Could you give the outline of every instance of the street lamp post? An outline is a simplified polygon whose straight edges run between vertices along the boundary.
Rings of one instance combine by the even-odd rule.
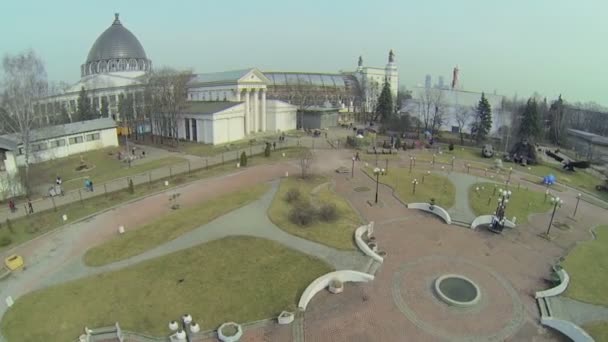
[[[356,157],[353,156],[352,159],[351,177],[352,178],[354,178],[354,169]]]
[[[381,169],[376,167],[374,170],[374,174],[376,175],[376,186],[375,201],[376,205],[378,202],[378,198],[379,182],[379,178],[380,174],[384,174],[385,169]]]
[[[416,186],[418,183],[417,179],[414,179],[412,182],[412,194],[415,195],[416,190]]]
[[[453,172],[454,168],[455,156],[452,156],[451,169]]]
[[[578,207],[580,200],[582,196],[581,192],[580,194],[579,192],[576,197],[577,199],[576,206],[575,204],[575,209],[572,216],[574,218],[577,212]]]
[[[427,173],[425,174],[423,174],[422,181],[421,183],[424,184],[426,174],[427,175],[429,175],[430,177],[431,171],[427,171]]]
[[[548,238],[550,231],[551,227],[553,222],[556,211],[559,206],[560,208],[562,204],[563,206],[563,200],[562,200],[558,197],[552,197],[550,201],[553,206],[554,206],[553,209],[551,217],[546,234],[545,234]]]
[[[411,174],[412,171],[413,161],[414,160],[413,157],[410,157],[410,162],[409,173]]]
[[[194,322],[192,316],[189,314],[184,314],[179,321],[171,321],[168,326],[173,333],[170,337],[170,341],[183,342],[191,342],[191,334],[200,332],[200,328],[199,324]]]
[[[509,168],[508,181],[510,182],[513,169],[512,167]]]
[[[494,232],[499,233],[504,229],[505,218],[506,208],[512,193],[510,190],[505,190],[499,189],[498,191],[499,197],[498,201],[498,205],[495,212],[496,219],[493,223],[490,229]]]

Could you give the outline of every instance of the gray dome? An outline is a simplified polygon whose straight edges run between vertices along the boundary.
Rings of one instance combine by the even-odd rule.
[[[147,57],[143,47],[133,33],[132,33],[121,24],[118,13],[116,13],[114,23],[102,33],[97,39],[91,48],[85,63],[81,67],[81,72],[82,76],[100,73],[120,71],[149,71],[151,68],[151,61]]]
[[[141,44],[133,33],[132,33],[122,25],[118,18],[118,13],[112,25],[99,36],[93,45],[87,57],[87,62],[102,60],[122,58],[143,58],[143,59],[147,58],[144,50]]]

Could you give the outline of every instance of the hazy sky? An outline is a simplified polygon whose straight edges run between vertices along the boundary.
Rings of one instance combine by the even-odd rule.
[[[112,0],[98,1],[64,0],[42,1],[3,0],[0,15],[0,55],[32,48],[44,59],[50,80],[76,82],[80,76],[80,68],[96,38],[113,22],[114,12],[120,12],[121,22],[137,36],[156,67],[166,65],[178,68],[191,68],[196,72],[220,71],[257,66],[261,70],[336,72],[355,69],[358,55],[363,55],[365,65],[384,67],[390,47],[395,50],[401,84],[408,87],[424,83],[425,74],[432,74],[434,83],[440,74],[449,82],[454,65],[460,68],[460,78],[465,89],[512,95],[527,96],[536,91],[551,98],[560,93],[569,101],[594,101],[608,106],[608,0],[511,0],[505,1],[481,0],[397,0],[351,1],[335,0],[228,0],[222,1],[194,0],[168,1]]]

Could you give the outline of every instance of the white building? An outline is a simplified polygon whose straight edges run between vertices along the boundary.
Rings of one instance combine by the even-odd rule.
[[[118,146],[116,123],[109,118],[98,119],[46,127],[30,131],[30,152],[28,157],[30,165],[54,159],[108,147]],[[6,196],[16,196],[23,192],[19,176],[18,168],[25,165],[25,148],[19,134],[5,134],[0,137],[0,153],[3,161],[0,165],[0,191]]]
[[[397,97],[399,82],[399,76],[397,67],[395,63],[395,56],[392,50],[390,50],[387,64],[384,68],[370,67],[363,66],[363,61],[362,57],[359,57],[358,68],[354,74],[360,84],[363,98],[363,110],[367,112],[371,112],[375,111],[375,107],[385,81],[389,84],[394,101]]]
[[[120,121],[120,114],[118,108],[121,96],[133,96],[134,110],[139,110],[143,103],[143,93],[145,82],[145,75],[152,70],[152,61],[148,59],[143,47],[135,35],[123,26],[117,12],[112,25],[103,32],[96,40],[90,49],[85,62],[81,66],[81,77],[80,81],[58,94],[41,99],[35,107],[36,113],[42,118],[44,123],[51,124],[59,121],[58,117],[64,113],[68,115],[71,121],[75,121],[73,114],[77,112],[77,102],[81,89],[85,89],[93,110],[100,113],[103,101],[107,103],[109,116]]]

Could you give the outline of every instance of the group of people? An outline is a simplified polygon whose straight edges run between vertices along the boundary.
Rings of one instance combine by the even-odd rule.
[[[8,200],[9,210],[14,213],[15,212],[17,211],[17,208],[14,200],[12,198]],[[33,206],[29,197],[27,199],[27,207],[26,205],[27,214],[33,214],[34,212]]]

